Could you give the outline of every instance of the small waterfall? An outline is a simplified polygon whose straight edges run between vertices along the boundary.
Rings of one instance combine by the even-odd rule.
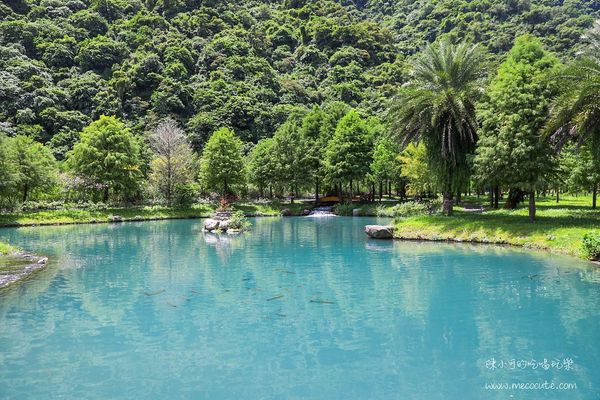
[[[311,217],[322,217],[335,216],[335,215],[332,211],[333,207],[331,206],[320,206],[322,207],[317,207],[312,210],[308,216]]]

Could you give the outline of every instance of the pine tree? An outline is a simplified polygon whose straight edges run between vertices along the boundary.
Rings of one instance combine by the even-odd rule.
[[[325,157],[327,177],[331,183],[338,185],[338,191],[341,197],[341,188],[343,184],[349,184],[350,190],[350,199],[352,199],[353,191],[353,184],[366,177],[369,171],[372,157],[369,130],[365,122],[356,111],[351,111],[340,120],[336,128],[335,133],[329,142],[326,150]]]
[[[203,150],[200,168],[200,178],[203,185],[210,190],[216,190],[223,196],[229,195],[236,185],[242,185],[245,181],[245,174],[242,150],[243,144],[233,131],[227,128],[222,128],[213,133],[207,142]]]
[[[541,131],[548,113],[549,105],[556,92],[554,80],[548,78],[559,66],[557,58],[545,50],[538,39],[526,35],[518,38],[504,63],[500,67],[488,91],[487,100],[481,105],[479,115],[481,122],[480,138],[475,160],[475,169],[480,180],[496,185],[500,185],[526,192],[529,197],[529,218],[535,221],[535,192],[544,176],[553,170],[555,162],[554,155],[549,142],[541,137]]]

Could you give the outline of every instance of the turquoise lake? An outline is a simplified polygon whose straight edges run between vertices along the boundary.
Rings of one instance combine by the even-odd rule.
[[[295,217],[253,219],[253,232],[235,236],[202,234],[202,220],[190,220],[10,229],[0,230],[0,239],[50,257],[49,267],[23,284],[0,292],[0,399],[12,399],[420,399],[600,399],[600,270],[576,259],[501,247],[369,240],[362,228],[377,219],[342,217],[317,218]],[[489,384],[540,383],[563,385],[561,389],[490,388]]]

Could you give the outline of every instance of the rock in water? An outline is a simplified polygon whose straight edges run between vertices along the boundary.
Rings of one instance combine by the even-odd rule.
[[[292,214],[291,210],[288,208],[283,208],[285,209],[281,210],[281,215],[284,216],[291,216]]]
[[[209,218],[204,221],[203,229],[206,231],[211,232],[218,229],[221,221],[215,219]]]
[[[118,223],[123,222],[123,217],[119,215],[112,215],[108,217],[108,221],[112,223]]]
[[[218,225],[219,230],[224,231],[228,231],[230,224],[230,220],[227,219],[225,220],[220,221],[219,226]]]
[[[365,232],[369,237],[377,239],[393,239],[393,235],[394,227],[387,225],[388,226],[380,225],[365,225]]]

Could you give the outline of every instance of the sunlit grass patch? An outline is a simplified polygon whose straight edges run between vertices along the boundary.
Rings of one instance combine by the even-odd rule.
[[[533,224],[528,220],[526,206],[513,210],[487,210],[483,212],[471,212],[459,207],[451,218],[441,215],[421,216],[396,220],[396,235],[401,238],[411,239],[467,241],[477,242],[510,244],[580,256],[581,252],[581,241],[585,233],[600,228],[600,212],[591,209],[591,199],[584,197],[568,197],[557,204],[553,199],[544,199],[538,202],[537,220]]]

